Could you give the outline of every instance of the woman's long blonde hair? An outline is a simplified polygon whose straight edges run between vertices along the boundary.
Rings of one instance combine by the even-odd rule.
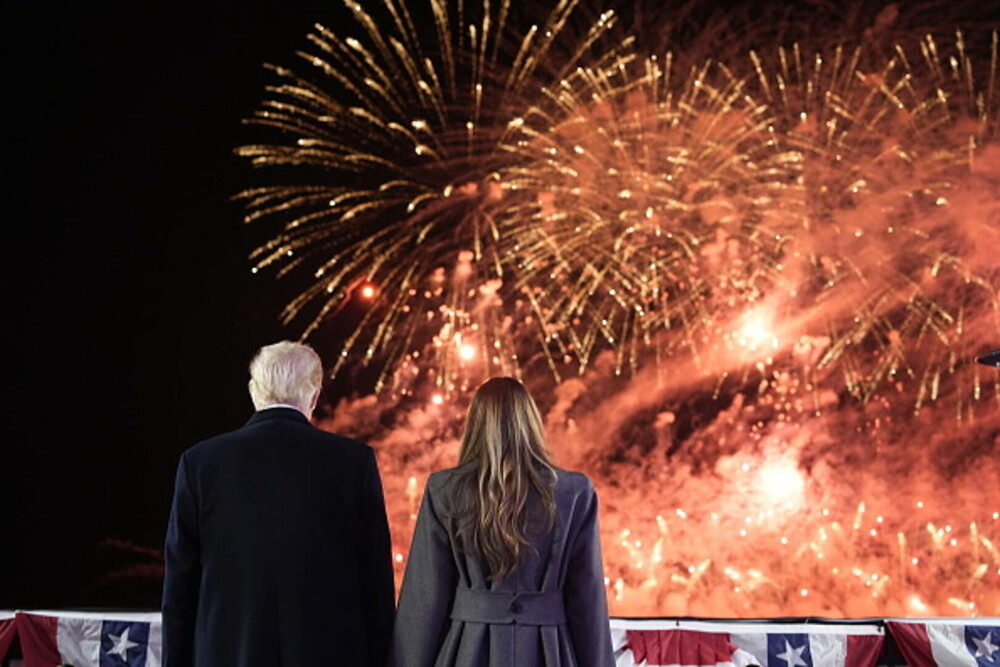
[[[548,454],[540,414],[530,394],[518,380],[508,377],[496,377],[489,380],[478,389],[471,403],[459,456],[459,470],[463,472],[455,489],[467,519],[463,524],[472,535],[473,544],[488,566],[491,580],[497,581],[512,573],[521,563],[530,544],[526,536],[529,520],[527,503],[530,489],[535,489],[541,501],[545,526],[552,527],[555,515],[554,487],[555,470]]]

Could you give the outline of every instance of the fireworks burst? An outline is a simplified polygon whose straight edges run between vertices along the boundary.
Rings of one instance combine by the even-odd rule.
[[[596,351],[609,348],[617,351],[616,371],[627,365],[633,374],[650,348],[662,358],[686,349],[696,355],[733,307],[756,301],[773,271],[779,243],[764,229],[796,167],[788,155],[780,152],[769,135],[767,109],[747,98],[743,81],[709,63],[679,75],[669,54],[661,61],[654,57],[609,71],[587,71],[587,92],[560,90],[555,98],[561,120],[545,124],[546,132],[533,134],[516,146],[524,166],[510,170],[513,183],[538,195],[524,206],[503,213],[531,221],[533,241],[526,252],[523,291],[532,304],[547,341],[553,341],[557,357],[551,365],[558,378],[558,360],[583,372]]]
[[[562,3],[540,24],[518,32],[507,5],[476,7],[431,3],[433,34],[424,34],[405,5],[388,2],[381,23],[354,2],[348,4],[363,38],[339,36],[320,26],[310,37],[317,55],[301,53],[315,77],[274,67],[281,80],[252,122],[280,130],[274,143],[238,149],[260,167],[293,167],[314,183],[247,189],[248,220],[278,219],[283,230],[253,254],[255,272],[275,264],[279,276],[309,271],[309,285],[285,308],[285,322],[307,317],[304,338],[355,300],[368,302],[365,314],[344,343],[333,373],[356,360],[380,364],[379,391],[388,378],[399,395],[427,375],[448,394],[495,372],[519,375],[527,357],[542,356],[555,379],[582,372],[601,349],[615,349],[617,370],[635,373],[645,359],[695,355],[705,373],[725,374],[733,360],[717,349],[744,338],[739,321],[781,319],[786,331],[772,342],[788,351],[804,334],[828,341],[820,366],[837,365],[851,394],[868,401],[885,385],[911,379],[921,386],[917,407],[936,397],[941,379],[972,353],[966,322],[983,310],[999,310],[993,269],[958,246],[947,211],[949,189],[996,135],[996,37],[985,76],[976,76],[961,33],[947,56],[929,36],[914,59],[900,45],[888,62],[866,72],[863,47],[808,55],[797,44],[732,65],[709,61],[679,72],[673,54],[637,60],[629,51],[630,39],[613,40],[614,14],[603,13],[573,48],[565,47],[575,3]],[[963,246],[979,233],[997,234],[992,221],[965,224]],[[871,214],[862,225],[844,223],[861,209]],[[969,382],[968,396],[982,396],[978,375]]]
[[[798,313],[811,309],[822,322],[801,323],[804,329],[820,329],[832,341],[818,365],[838,364],[851,394],[867,400],[888,381],[915,380],[920,386],[916,407],[936,397],[942,374],[951,374],[975,353],[976,336],[996,335],[998,300],[995,264],[973,248],[997,234],[997,220],[963,219],[949,210],[949,197],[956,184],[975,172],[976,152],[997,137],[997,101],[994,97],[997,50],[996,33],[980,91],[960,32],[949,55],[942,54],[933,37],[925,37],[916,60],[897,44],[893,58],[875,70],[864,72],[862,48],[805,56],[797,45],[789,50],[779,49],[770,68],[756,53],[751,54],[764,103],[775,109],[775,134],[802,162],[800,185],[802,212],[786,232],[785,267]],[[966,321],[981,321],[984,313],[994,331],[970,331]],[[981,395],[977,372],[968,390],[968,397]]]
[[[532,26],[507,5],[431,2],[421,10],[390,0],[370,10],[348,2],[355,23],[344,31],[316,27],[304,74],[278,67],[270,96],[250,122],[273,131],[271,143],[240,147],[239,153],[293,183],[248,189],[246,219],[275,225],[277,234],[252,255],[253,269],[301,280],[305,286],[283,313],[308,336],[351,311],[363,313],[343,338],[334,372],[370,364],[380,370],[374,396],[339,405],[326,426],[365,439],[379,449],[400,573],[425,475],[454,463],[466,390],[490,374],[520,375],[539,397],[558,462],[591,473],[600,490],[609,593],[614,613],[730,615],[896,615],[1000,613],[996,493],[1000,439],[1000,376],[971,362],[1000,338],[1000,203],[1000,91],[996,91],[997,35],[929,36],[883,43],[879,26],[855,47],[800,43],[760,45],[724,62],[698,52],[639,54],[608,12],[587,23],[575,2],[563,2]]]
[[[431,337],[437,344],[431,355],[437,384],[453,391],[469,344],[481,351],[481,372],[515,374],[518,366],[497,297],[516,282],[516,266],[510,252],[524,234],[525,222],[495,216],[496,209],[510,206],[516,189],[501,176],[513,157],[504,147],[513,133],[530,130],[524,116],[543,113],[551,106],[543,90],[571,86],[584,59],[588,67],[609,67],[627,57],[627,43],[612,41],[613,13],[604,13],[580,35],[566,25],[578,12],[576,0],[561,1],[544,20],[523,30],[512,25],[510,2],[470,6],[432,0],[427,8],[434,21],[412,16],[408,5],[390,0],[379,7],[379,20],[356,2],[348,2],[359,36],[341,36],[319,25],[310,37],[314,51],[299,54],[311,68],[309,78],[280,67],[272,68],[282,82],[268,88],[272,96],[250,122],[279,130],[275,143],[245,146],[237,151],[262,167],[294,167],[310,184],[267,186],[242,192],[248,208],[247,221],[279,219],[283,231],[252,254],[255,270],[279,264],[278,275],[309,270],[311,284],[285,308],[284,321],[307,317],[304,336],[345,307],[363,284],[370,287],[368,312],[344,345],[335,372],[355,354],[383,365],[380,387],[391,372],[408,367]]]

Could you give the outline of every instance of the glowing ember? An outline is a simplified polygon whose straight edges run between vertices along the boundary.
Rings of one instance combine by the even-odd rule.
[[[773,333],[769,319],[764,313],[756,312],[744,318],[745,322],[738,330],[738,343],[753,350],[764,347],[776,349],[780,346],[778,340]]]
[[[786,460],[771,462],[765,462],[759,470],[759,486],[771,504],[789,509],[797,508],[802,504],[805,485],[805,480],[795,460]]]

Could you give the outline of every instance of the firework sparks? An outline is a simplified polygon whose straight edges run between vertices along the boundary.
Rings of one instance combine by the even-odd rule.
[[[996,134],[996,38],[987,75],[977,79],[960,33],[949,56],[928,36],[914,59],[899,45],[889,61],[866,74],[862,48],[807,55],[797,44],[769,59],[752,51],[741,76],[734,65],[707,63],[678,73],[673,54],[636,61],[620,40],[586,63],[581,48],[568,53],[556,47],[574,6],[560,4],[544,25],[527,30],[504,66],[499,42],[510,29],[505,5],[458,30],[457,45],[446,39],[456,18],[435,4],[436,39],[418,34],[405,5],[386,4],[396,32],[386,38],[360,6],[348,3],[367,39],[343,38],[319,26],[311,38],[320,56],[301,54],[350,105],[314,83],[278,67],[282,82],[253,122],[283,130],[280,143],[240,148],[260,166],[321,167],[372,187],[272,186],[245,191],[249,220],[280,218],[284,231],[254,253],[254,272],[279,262],[278,276],[313,266],[310,284],[285,310],[286,322],[309,314],[304,336],[345,308],[356,286],[369,307],[344,344],[334,373],[355,359],[383,364],[378,388],[391,376],[400,392],[427,374],[448,394],[493,373],[520,374],[524,357],[541,353],[555,379],[582,372],[601,349],[615,350],[617,372],[635,372],[646,361],[693,354],[703,373],[728,373],[734,358],[713,354],[731,321],[750,318],[731,338],[748,349],[789,350],[803,335],[830,339],[818,364],[837,368],[851,394],[868,401],[887,385],[915,381],[920,387],[915,407],[936,399],[942,377],[956,372],[955,353],[967,351],[976,310],[1000,311],[992,263],[955,247],[957,236],[996,235],[996,226],[950,216],[948,192]],[[785,324],[780,339],[754,324],[762,303]],[[604,14],[586,33],[589,47],[607,42],[614,15]],[[979,378],[968,381],[967,398],[982,396]]]
[[[862,64],[868,61],[861,48],[806,56],[798,46],[778,50],[770,65],[752,52],[758,93],[773,108],[776,138],[802,161],[800,215],[784,232],[788,240],[783,253],[783,273],[790,286],[789,295],[806,302],[823,301],[823,307],[811,309],[831,342],[818,365],[839,364],[850,392],[867,400],[886,384],[912,380],[920,385],[916,407],[935,396],[942,376],[956,373],[955,357],[968,355],[970,310],[998,311],[995,264],[969,248],[996,234],[998,226],[950,212],[950,192],[974,171],[976,148],[996,139],[997,102],[993,92],[997,57],[995,33],[983,76],[976,78],[960,32],[947,56],[930,35],[923,40],[916,59],[898,44],[892,59],[867,71]],[[967,397],[978,391],[968,382]],[[796,312],[811,310],[799,303]]]
[[[670,54],[610,70],[585,72],[586,89],[554,93],[561,117],[512,147],[524,158],[524,165],[511,170],[514,184],[537,193],[534,201],[503,213],[525,220],[535,241],[524,247],[523,290],[556,357],[549,362],[558,378],[557,362],[575,361],[579,373],[601,349],[616,349],[618,373],[627,366],[633,374],[650,349],[663,357],[683,350],[697,355],[731,308],[760,298],[762,285],[773,272],[778,244],[762,223],[778,206],[777,194],[791,181],[796,165],[788,155],[781,154],[768,132],[767,108],[747,100],[744,81],[709,63],[679,75]]]
[[[994,490],[999,470],[995,453],[1000,444],[1000,415],[981,415],[976,426],[935,430],[877,401],[857,405],[828,393],[817,410],[803,379],[809,372],[803,367],[768,368],[760,387],[750,378],[726,402],[716,399],[708,410],[713,384],[693,388],[681,378],[660,384],[652,370],[621,386],[610,362],[602,374],[595,370],[555,387],[556,404],[540,396],[554,453],[559,464],[588,471],[597,484],[601,500],[605,572],[612,613],[620,615],[781,616],[971,616],[1000,614],[1000,510]],[[465,403],[395,404],[383,401],[369,404],[344,402],[327,427],[361,433],[392,415],[393,426],[375,431],[370,441],[378,449],[398,560],[397,575],[401,577],[413,524],[413,503],[430,472],[455,464]]]
[[[496,350],[484,356],[483,371],[515,374],[518,366],[502,314],[496,314],[499,290],[511,291],[518,270],[507,249],[518,244],[519,224],[507,230],[494,216],[494,209],[510,205],[512,186],[500,176],[513,157],[502,147],[514,128],[528,129],[524,115],[551,107],[542,90],[570,85],[581,64],[600,68],[627,57],[625,46],[610,39],[615,15],[605,12],[579,35],[566,26],[577,11],[575,0],[561,2],[540,22],[522,30],[509,23],[510,2],[472,6],[431,1],[425,9],[433,18],[432,26],[413,17],[409,5],[389,0],[376,9],[385,15],[380,23],[360,4],[348,2],[358,36],[345,37],[318,25],[310,37],[312,51],[299,53],[310,69],[308,78],[283,67],[272,67],[280,82],[267,88],[271,96],[250,122],[276,131],[273,143],[244,146],[237,151],[259,167],[299,169],[310,183],[317,172],[329,175],[327,183],[268,186],[250,189],[239,195],[247,204],[247,221],[274,220],[282,231],[252,254],[254,272],[273,266],[279,276],[306,272],[309,284],[284,310],[285,323],[305,317],[305,337],[326,319],[343,311],[355,286],[377,284],[365,316],[344,344],[335,373],[356,354],[367,363],[377,360],[384,370],[379,386],[396,370],[407,368],[430,338],[438,345],[417,364],[424,369],[432,357],[436,384],[451,393],[456,387],[458,366],[468,359],[452,339],[475,331],[482,347]]]
[[[248,221],[269,221],[281,230],[253,254],[253,271],[302,278],[305,287],[284,312],[286,322],[305,322],[303,336],[363,305],[344,340],[335,372],[367,363],[381,368],[374,396],[337,406],[327,426],[368,439],[379,450],[400,573],[404,566],[416,499],[428,472],[454,464],[466,392],[486,375],[521,375],[538,395],[558,462],[590,473],[601,491],[607,583],[614,613],[729,615],[970,615],[1000,613],[997,498],[1000,378],[970,361],[1000,338],[1000,278],[994,253],[1000,242],[997,39],[924,37],[886,48],[773,45],[724,63],[696,54],[637,54],[632,39],[616,37],[614,14],[581,24],[575,2],[562,2],[542,21],[521,30],[508,4],[456,5],[430,0],[427,21],[414,19],[415,8],[389,0],[371,13],[350,2],[356,36],[317,27],[304,58],[308,75],[274,67],[278,80],[253,122],[276,131],[272,142],[238,149],[256,165],[302,176],[299,182],[244,191]]]

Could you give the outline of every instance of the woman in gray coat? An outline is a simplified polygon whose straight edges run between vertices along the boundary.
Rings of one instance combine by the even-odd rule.
[[[414,534],[398,607],[389,664],[395,667],[611,667],[615,664],[611,645],[598,526],[596,492],[586,475],[554,468],[547,453],[539,413],[528,391],[513,378],[492,378],[479,389],[471,403],[457,467],[435,473],[428,479]]]

